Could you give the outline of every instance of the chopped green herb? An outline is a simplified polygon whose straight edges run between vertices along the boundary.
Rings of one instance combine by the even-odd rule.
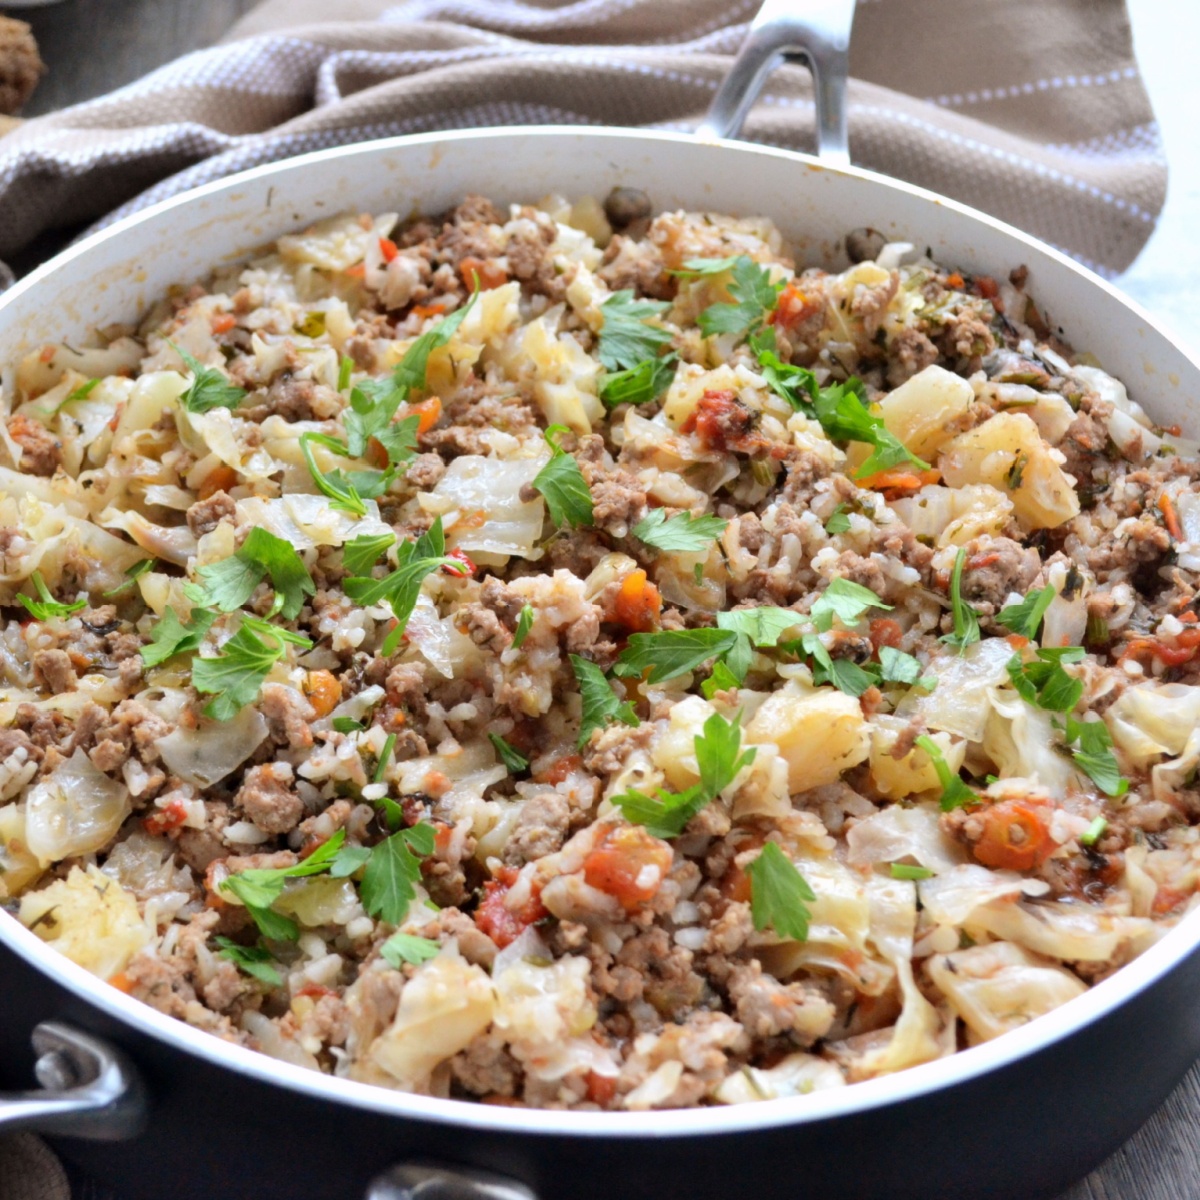
[[[921,748],[931,760],[943,790],[940,801],[942,811],[951,811],[961,807],[978,804],[980,800],[975,793],[948,764],[941,749],[929,735],[921,735],[915,739],[915,745]]]
[[[345,392],[351,383],[351,379],[355,364],[349,356],[343,355],[340,360],[337,384],[337,390],[340,392]]]
[[[230,875],[219,883],[219,890],[231,893],[245,906],[265,937],[275,940],[295,940],[299,933],[297,925],[288,918],[271,911],[271,907],[281,895],[288,880],[316,875],[328,870],[338,855],[346,836],[344,829],[340,829],[306,858],[291,866],[282,868],[254,868]]]
[[[664,509],[655,508],[633,527],[633,534],[646,544],[659,550],[670,552],[696,552],[708,549],[716,538],[721,536],[728,524],[726,520],[710,515],[693,516],[687,512],[680,512],[668,518]]]
[[[965,548],[960,547],[957,552],[951,579],[951,596],[954,630],[952,634],[943,635],[940,640],[958,649],[960,654],[970,645],[979,641],[981,636],[979,626],[978,615],[973,607],[963,599],[961,592],[961,584],[966,555]]]
[[[363,905],[369,914],[396,926],[401,923],[415,894],[415,885],[420,878],[421,858],[433,852],[436,834],[430,824],[422,823],[392,835],[373,848],[361,882],[360,892]]]
[[[882,681],[909,685],[919,687],[927,691],[933,691],[936,687],[937,681],[935,676],[922,674],[923,666],[915,657],[890,646],[881,646],[879,652],[879,656]]]
[[[87,607],[88,602],[86,598],[67,603],[56,601],[46,585],[40,571],[35,570],[29,575],[39,596],[39,600],[33,600],[20,593],[17,598],[36,620],[42,621],[69,616]]]
[[[527,771],[529,767],[529,760],[523,756],[502,737],[494,733],[489,732],[488,737],[505,767],[510,774],[517,775]]]
[[[224,721],[230,720],[246,705],[255,701],[268,674],[284,654],[288,643],[310,650],[313,643],[305,637],[249,616],[243,616],[239,628],[215,656],[194,659],[192,669],[192,683],[198,692],[215,695],[203,710],[207,716]]]
[[[202,414],[219,407],[232,409],[240,405],[246,394],[245,390],[230,383],[219,370],[203,365],[185,350],[171,342],[167,343],[180,357],[193,376],[191,384],[180,397],[180,401],[189,413]]]
[[[592,525],[593,519],[593,501],[590,489],[574,455],[563,451],[556,438],[563,433],[571,432],[564,426],[552,426],[545,431],[545,437],[552,450],[552,456],[533,479],[533,487],[543,495],[552,521],[558,527],[569,525],[576,528]]]
[[[1095,782],[1104,793],[1111,797],[1123,796],[1128,790],[1129,782],[1120,776],[1120,768],[1112,748],[1112,739],[1106,724],[1102,720],[1088,721],[1077,721],[1068,715],[1066,719],[1065,739],[1076,765]]]
[[[755,929],[760,931],[770,927],[781,937],[801,941],[806,941],[811,912],[805,905],[816,901],[816,895],[795,865],[776,842],[767,841],[758,856],[745,868],[751,884],[751,914]]]
[[[824,525],[826,532],[832,535],[848,532],[851,527],[848,513],[845,504],[838,504]]]
[[[767,327],[752,336],[750,344],[758,359],[759,371],[772,391],[788,402],[793,409],[810,417],[816,416],[814,405],[821,391],[815,375],[810,369],[782,362],[776,352],[776,343],[773,329]]]
[[[671,353],[661,357],[646,359],[634,366],[622,371],[612,372],[602,378],[599,388],[599,398],[609,410],[623,404],[640,405],[658,399],[669,387],[674,379],[678,363],[677,355]]]
[[[813,605],[810,614],[816,629],[820,632],[832,630],[835,615],[846,627],[855,626],[869,608],[889,610],[893,607],[883,602],[878,596],[867,588],[840,577],[832,580]]]
[[[1022,485],[1024,471],[1028,463],[1028,455],[1024,452],[1020,452],[1013,460],[1011,465],[1005,475],[1005,483],[1010,490],[1018,490]]]
[[[570,661],[580,689],[582,704],[582,719],[578,743],[581,748],[588,742],[594,730],[604,728],[610,720],[616,720],[629,726],[636,726],[640,723],[631,703],[618,698],[603,671],[593,663],[577,655],[571,654]]]
[[[223,936],[216,936],[215,941],[218,946],[218,956],[231,962],[244,973],[271,987],[278,987],[282,985],[282,976],[273,964],[273,957],[268,950],[259,946],[249,947],[243,946]]]
[[[1016,690],[1026,702],[1048,711],[1063,713],[1071,712],[1082,698],[1084,686],[1082,680],[1075,678],[1064,670],[1062,664],[1082,661],[1086,653],[1080,646],[1037,650],[1034,661],[1024,662],[1019,654],[1014,654],[1007,664],[1007,672]]]
[[[767,313],[774,309],[784,285],[783,281],[771,282],[771,268],[762,266],[746,255],[740,255],[730,260],[714,260],[695,259],[684,262],[685,271],[696,274],[711,274],[728,271],[732,277],[727,289],[735,302],[712,304],[700,314],[697,322],[704,337],[728,333],[742,338],[762,325]]]
[[[383,782],[394,751],[396,740],[396,734],[390,732],[386,737],[377,762],[372,778],[372,782],[377,783]]]
[[[1093,847],[1104,834],[1108,826],[1108,820],[1102,816],[1096,816],[1078,840],[1082,846]]]
[[[60,409],[74,402],[86,399],[101,382],[101,378],[91,378],[71,391],[58,407]]]
[[[614,293],[600,306],[604,321],[597,348],[597,354],[603,366],[610,372],[637,368],[646,360],[655,358],[672,340],[671,332],[659,326],[646,324],[648,319],[659,315],[671,306],[664,301],[635,300],[633,290],[626,289]]]
[[[738,635],[731,630],[703,628],[632,634],[627,648],[622,652],[614,669],[615,674],[622,677],[640,676],[648,670],[647,683],[658,683],[681,675],[730,650],[738,639]]]
[[[343,547],[343,566],[347,575],[356,576],[365,576],[375,566],[379,559],[396,541],[396,534],[390,531],[374,535],[367,534],[361,535],[346,542]]]
[[[834,440],[865,442],[873,448],[873,452],[855,473],[858,479],[904,464],[911,464],[925,470],[930,465],[912,454],[886,427],[881,417],[871,412],[861,397],[862,382],[853,376],[845,382],[822,388],[815,402],[816,417],[829,437]]]
[[[125,581],[114,588],[104,592],[103,597],[109,598],[119,594],[132,586],[137,579],[153,569],[156,564],[156,560],[152,558],[140,560],[125,571]]]
[[[388,964],[398,970],[404,963],[419,965],[434,958],[439,953],[440,947],[438,942],[430,939],[398,932],[388,939],[380,948],[380,954]]]
[[[446,345],[471,311],[477,301],[479,293],[476,287],[466,305],[443,318],[433,327],[420,335],[409,348],[393,372],[392,380],[397,387],[404,389],[406,394],[425,389],[428,363],[431,352]]]
[[[740,681],[725,663],[719,660],[714,664],[710,677],[702,682],[701,687],[702,692],[706,699],[711,700],[717,692],[730,690],[739,687]]]
[[[699,782],[681,793],[670,793],[658,788],[656,798],[634,790],[612,798],[628,820],[645,826],[656,837],[677,837],[690,820],[733,782],[741,770],[753,763],[757,751],[754,747],[742,752],[739,718],[727,722],[719,713],[713,713],[705,722],[702,733],[693,739],[700,777]]]
[[[934,875],[933,871],[923,866],[901,863],[893,863],[889,865],[892,879],[918,881],[930,878]]]
[[[326,314],[322,311],[310,311],[295,327],[297,332],[306,337],[314,339],[323,335],[326,331]]]
[[[997,622],[1014,633],[1032,640],[1036,638],[1045,613],[1057,594],[1056,590],[1051,584],[1030,593],[1020,603],[1002,608],[996,617]]]
[[[278,609],[286,620],[293,620],[299,613],[307,597],[315,594],[315,585],[302,559],[290,543],[261,527],[254,527],[234,555],[215,563],[200,567],[196,572],[203,583],[186,585],[184,590],[189,599],[202,607],[215,607],[223,612],[232,612],[246,604],[260,583],[269,577],[278,597]]]
[[[311,476],[319,491],[332,500],[332,507],[361,518],[368,514],[364,498],[376,498],[386,490],[394,476],[393,471],[371,471],[345,472],[340,469],[324,472],[318,467],[312,449],[313,444],[319,444],[338,453],[343,453],[343,444],[324,435],[307,432],[300,435],[298,442]]]
[[[331,722],[333,730],[345,734],[363,731],[366,727],[362,721],[347,717],[334,717]]]
[[[525,640],[532,627],[534,616],[534,611],[530,603],[525,603],[521,609],[513,636],[512,649],[519,649]]]
[[[193,653],[198,650],[209,630],[216,619],[217,613],[202,609],[193,609],[186,624],[180,621],[178,614],[169,606],[151,632],[149,643],[139,649],[145,667],[153,667],[180,653]]]

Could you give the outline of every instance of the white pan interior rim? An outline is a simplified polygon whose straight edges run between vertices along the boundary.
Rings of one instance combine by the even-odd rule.
[[[68,248],[0,296],[0,364],[7,364],[45,342],[69,341],[96,327],[132,321],[172,285],[191,283],[306,223],[345,211],[437,213],[474,191],[501,203],[535,201],[551,193],[602,198],[615,185],[647,190],[656,211],[679,208],[774,218],[800,264],[842,263],[838,241],[852,228],[871,225],[892,240],[912,242],[944,264],[1002,278],[1019,263],[1029,267],[1029,290],[1055,327],[1080,351],[1089,350],[1161,424],[1179,424],[1189,436],[1200,437],[1200,366],[1119,290],[1053,248],[987,215],[923,189],[857,168],[830,168],[805,154],[736,142],[706,143],[680,133],[589,127],[514,127],[406,136],[333,148],[266,165],[200,187],[130,216]],[[507,1108],[407,1094],[316,1073],[222,1041],[122,994],[63,957],[1,910],[0,940],[32,965],[102,1012],[171,1046],[261,1081],[351,1107],[470,1129],[595,1137],[711,1135],[813,1122],[876,1109],[986,1075],[1077,1033],[1163,979],[1200,944],[1200,913],[1193,911],[1147,952],[1075,1000],[1000,1038],[900,1073],[805,1096],[730,1107],[623,1113],[596,1113]]]

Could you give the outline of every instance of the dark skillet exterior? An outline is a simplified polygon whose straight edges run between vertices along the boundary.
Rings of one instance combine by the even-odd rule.
[[[1195,954],[1114,1011],[1055,1044],[985,1075],[882,1108],[825,1121],[699,1137],[596,1138],[466,1130],[358,1110],[265,1084],[169,1047],[144,1031],[101,1014],[0,944],[0,1089],[11,1090],[31,1086],[30,1030],[40,1019],[66,1019],[125,1048],[145,1074],[152,1094],[149,1128],[137,1141],[107,1144],[61,1139],[54,1146],[65,1158],[133,1200],[359,1200],[372,1177],[395,1163],[430,1159],[488,1169],[525,1182],[541,1200],[954,1200],[1050,1200],[1112,1152],[1159,1106],[1200,1052],[1200,954]]]

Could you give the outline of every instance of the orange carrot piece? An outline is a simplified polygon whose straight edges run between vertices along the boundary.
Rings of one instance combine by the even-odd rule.
[[[1182,541],[1182,532],[1172,499],[1165,491],[1158,498],[1157,504],[1163,515],[1165,525],[1173,540]]]
[[[983,835],[973,847],[974,857],[985,866],[1020,871],[1029,870],[1043,862],[1056,847],[1050,835],[1049,822],[1046,806],[1017,799],[1011,799],[994,804],[982,811]]]

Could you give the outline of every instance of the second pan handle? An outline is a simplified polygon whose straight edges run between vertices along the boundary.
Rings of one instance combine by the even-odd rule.
[[[831,165],[850,165],[846,105],[850,36],[856,0],[765,0],[727,77],[722,83],[696,135],[709,140],[736,137],[770,73],[791,53],[803,58],[813,74],[818,156]]]

